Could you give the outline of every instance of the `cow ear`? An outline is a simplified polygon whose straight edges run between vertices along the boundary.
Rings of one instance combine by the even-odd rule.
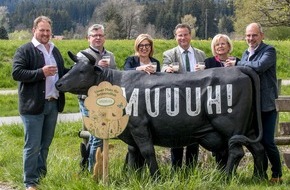
[[[96,59],[90,54],[84,51],[81,51],[81,53],[85,55],[88,59],[92,65],[94,65],[96,61]]]
[[[69,56],[74,62],[78,62],[78,59],[76,55],[75,55],[70,51],[67,52]]]

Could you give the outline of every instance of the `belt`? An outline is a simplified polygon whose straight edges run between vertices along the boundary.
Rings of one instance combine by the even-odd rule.
[[[50,97],[45,100],[47,101],[53,101],[57,100],[57,99],[53,97]]]

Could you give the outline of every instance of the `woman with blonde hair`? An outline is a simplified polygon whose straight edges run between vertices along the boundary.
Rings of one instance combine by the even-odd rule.
[[[146,72],[146,73],[151,74],[155,72],[160,72],[160,63],[157,59],[153,58],[154,49],[152,37],[148,34],[141,34],[136,38],[134,46],[135,54],[134,56],[130,56],[126,58],[124,66],[124,70],[138,70]],[[156,71],[152,65],[154,62],[158,65]]]
[[[219,67],[227,67],[236,65],[237,61],[241,60],[240,59],[229,55],[232,53],[233,49],[233,44],[231,40],[227,35],[223,34],[217,34],[212,40],[211,44],[211,48],[213,56],[206,59],[205,58],[205,63],[206,69],[210,68]]]

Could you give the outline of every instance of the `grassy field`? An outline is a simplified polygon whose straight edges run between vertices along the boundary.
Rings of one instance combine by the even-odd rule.
[[[172,173],[170,166],[167,148],[156,147],[157,156],[162,175],[160,181],[153,181],[146,170],[140,175],[136,174],[135,171],[123,171],[123,165],[127,147],[124,143],[118,140],[109,140],[115,147],[110,150],[109,177],[109,184],[98,183],[92,179],[92,175],[86,172],[80,173],[79,163],[80,159],[79,145],[82,139],[78,138],[77,134],[81,127],[81,122],[75,122],[73,123],[58,123],[55,137],[51,147],[48,159],[48,175],[41,181],[40,190],[98,190],[109,190],[113,189],[136,190],[157,190],[170,189],[209,190],[207,189],[220,190],[245,189],[250,190],[288,190],[290,183],[290,172],[283,162],[283,177],[285,182],[281,185],[271,185],[265,181],[252,180],[253,165],[251,156],[245,156],[240,165],[235,176],[229,181],[216,169],[216,166],[211,157],[206,161],[202,154],[200,160],[198,167],[194,170],[189,171],[183,170]],[[19,125],[8,125],[0,126],[0,182],[7,182],[16,189],[23,189],[22,178],[22,161],[23,135],[23,128],[20,123]],[[11,70],[12,58],[16,48],[26,42],[22,41],[8,41],[0,40],[0,81],[0,89],[16,89],[16,82],[11,79]],[[277,67],[278,73],[278,77],[284,79],[290,79],[290,62],[289,41],[270,41],[269,43],[276,47],[278,55]],[[125,58],[134,53],[133,48],[134,40],[109,40],[105,43],[107,49],[114,52],[119,69],[122,69]],[[69,41],[54,41],[61,51],[68,67],[74,63],[68,58],[66,52],[70,50],[75,53],[87,47],[87,40],[71,40]],[[0,95],[0,116],[7,116],[18,115],[17,104],[17,95]],[[155,40],[155,57],[162,62],[162,52],[177,45],[174,40]],[[76,96],[68,93],[66,95],[67,100],[64,113],[71,113],[78,112],[78,104]],[[193,41],[194,46],[205,51],[207,56],[211,56],[210,45],[210,41]],[[245,42],[241,41],[234,41],[235,50],[232,54],[240,57],[246,46]],[[289,121],[290,117],[288,113],[280,113],[280,121]],[[290,95],[290,90],[289,86],[282,86],[281,94],[286,95]],[[286,146],[280,146],[281,151],[290,147]]]
[[[11,74],[12,62],[13,56],[17,48],[28,41],[22,41],[0,40],[0,70],[1,68],[0,77],[0,88],[9,88],[16,89],[16,82],[12,80]],[[288,72],[290,69],[290,53],[289,49],[290,45],[290,41],[265,41],[274,46],[277,50],[277,72],[278,78],[286,79],[290,79],[290,72]],[[134,54],[134,40],[107,40],[105,46],[106,48],[114,53],[116,59],[117,67],[122,70],[125,59],[129,56]],[[67,51],[71,51],[74,53],[80,52],[79,51],[88,47],[88,43],[86,39],[82,40],[64,40],[54,41],[54,42],[61,52],[65,61],[67,67],[73,66],[73,61],[71,61],[67,54]],[[158,59],[162,64],[162,53],[166,50],[172,48],[176,46],[176,40],[160,40],[156,39],[158,40],[154,40],[154,46],[155,50],[154,57]],[[192,44],[196,47],[204,51],[208,57],[212,56],[210,48],[211,41],[201,40],[192,40]],[[241,58],[242,53],[248,47],[244,41],[234,41],[234,50],[231,54]]]
[[[272,185],[265,181],[261,181],[252,179],[253,165],[251,156],[245,156],[241,162],[236,174],[231,180],[227,181],[223,175],[216,169],[216,166],[212,160],[211,155],[206,161],[201,154],[198,167],[194,170],[187,170],[183,169],[176,172],[171,172],[168,156],[168,149],[159,147],[156,147],[157,156],[162,176],[158,181],[153,181],[150,177],[146,168],[140,175],[132,171],[123,171],[123,165],[127,147],[124,143],[118,140],[110,140],[110,144],[114,145],[109,154],[109,184],[94,181],[91,174],[86,172],[80,173],[79,163],[80,159],[79,144],[82,140],[76,136],[81,124],[79,121],[74,123],[59,123],[56,130],[56,134],[49,153],[48,162],[48,175],[41,181],[40,190],[111,190],[119,189],[122,190],[162,190],[166,189],[171,190],[181,189],[192,190],[229,190],[236,189],[259,190],[285,190],[289,189],[290,181],[290,172],[283,164],[284,183],[281,185]],[[16,189],[23,189],[22,178],[22,158],[23,136],[23,130],[21,125],[0,126],[1,141],[0,146],[1,151],[0,158],[0,181],[7,182]]]

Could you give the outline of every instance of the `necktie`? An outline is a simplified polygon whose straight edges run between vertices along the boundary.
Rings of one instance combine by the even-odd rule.
[[[187,50],[184,51],[185,55],[186,67],[186,71],[189,72],[190,72],[190,63],[189,59],[188,52]]]

